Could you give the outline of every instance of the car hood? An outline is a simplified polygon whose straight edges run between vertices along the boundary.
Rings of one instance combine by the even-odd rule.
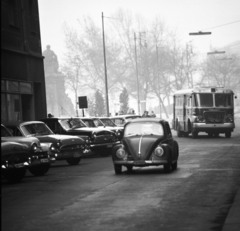
[[[14,142],[2,141],[1,144],[1,154],[2,158],[4,157],[8,157],[14,154],[15,155],[19,155],[20,153],[20,155],[28,153],[27,148],[27,146],[26,145]]]
[[[55,143],[59,141],[60,139],[63,145],[71,143],[72,144],[84,144],[85,142],[84,140],[78,137],[68,135],[64,135],[52,134],[54,135],[49,135],[37,136],[37,138],[41,141],[39,142],[46,143]]]
[[[162,137],[151,135],[145,135],[143,136],[138,136],[124,137],[123,139],[123,143],[126,148],[127,152],[132,155],[132,157],[136,160],[144,160],[149,159],[155,147],[159,144],[162,139]]]
[[[112,134],[113,132],[107,129],[99,128],[95,128],[88,127],[84,128],[79,128],[68,130],[67,132],[70,134],[79,135],[77,134],[82,135],[92,135],[90,134],[95,133],[97,135],[101,135],[102,133],[107,134]]]

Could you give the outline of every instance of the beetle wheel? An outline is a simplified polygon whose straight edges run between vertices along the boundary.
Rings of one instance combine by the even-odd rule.
[[[172,166],[172,170],[176,170],[178,165],[177,161],[173,164],[172,164],[171,168]]]
[[[172,168],[171,164],[165,164],[164,167],[164,172],[169,173],[171,172]]]
[[[43,165],[32,167],[29,168],[29,172],[33,174],[35,176],[41,176],[45,175],[48,171],[50,167],[50,164],[43,164]]]
[[[79,164],[80,160],[81,162],[81,157],[77,158],[72,158],[66,159],[67,163],[70,165],[75,165]]]
[[[133,168],[133,166],[126,166],[128,172],[132,172]]]
[[[114,164],[115,175],[116,174],[121,174],[122,172],[122,165],[118,165]]]
[[[231,132],[226,132],[225,135],[226,138],[230,138],[231,136]]]

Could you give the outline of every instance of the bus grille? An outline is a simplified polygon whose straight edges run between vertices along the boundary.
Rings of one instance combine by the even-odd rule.
[[[225,112],[204,112],[204,115],[206,123],[222,123],[224,122]]]

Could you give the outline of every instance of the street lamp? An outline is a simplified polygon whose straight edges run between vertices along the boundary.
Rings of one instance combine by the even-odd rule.
[[[139,85],[138,72],[138,68],[137,55],[136,40],[136,35],[134,31],[134,35],[135,49],[135,54],[136,70],[136,74],[137,90],[137,99],[138,111],[138,115],[140,115],[140,106],[139,91]]]
[[[103,46],[104,62],[105,78],[105,89],[106,99],[106,103],[107,117],[109,117],[109,107],[108,92],[108,88],[107,73],[106,59],[105,44],[104,26],[104,16],[102,11],[102,26],[103,42]]]
[[[204,32],[201,31],[197,32],[192,32],[188,34],[190,35],[208,35],[212,33],[210,32]]]
[[[224,51],[214,51],[212,52],[207,52],[208,55],[217,54],[224,54],[226,52]]]

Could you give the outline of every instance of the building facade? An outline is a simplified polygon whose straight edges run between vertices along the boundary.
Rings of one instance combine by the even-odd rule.
[[[5,124],[20,121],[36,120],[46,118],[47,114],[46,97],[43,57],[42,53],[39,17],[38,0],[2,0],[1,3],[1,73],[1,122]]]

